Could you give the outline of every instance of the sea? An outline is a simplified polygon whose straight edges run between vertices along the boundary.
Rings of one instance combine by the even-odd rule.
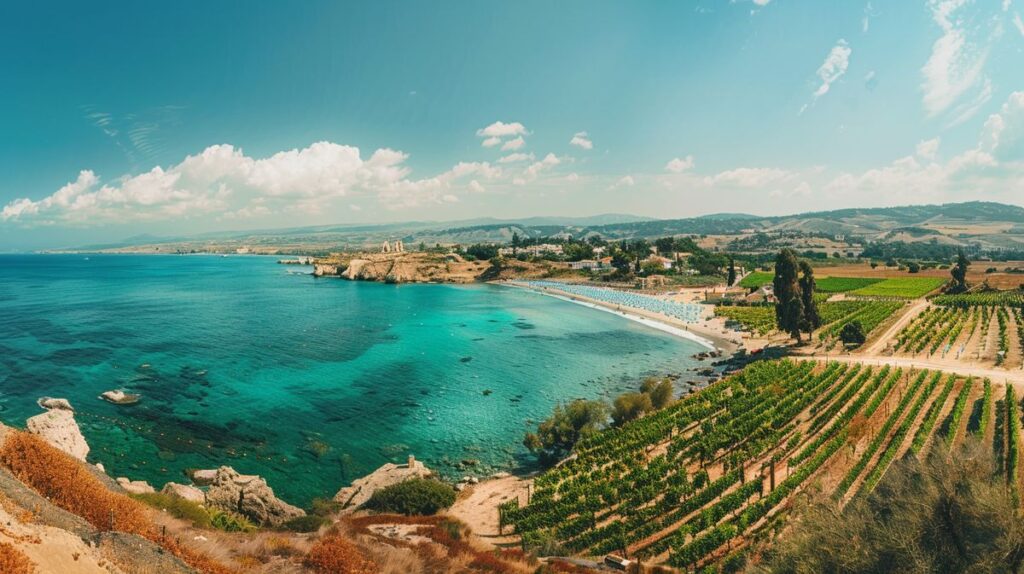
[[[189,470],[229,465],[240,472],[264,476],[280,498],[301,506],[326,497],[387,462],[404,462],[411,454],[446,477],[485,476],[501,471],[528,472],[534,464],[521,439],[558,404],[580,398],[606,400],[637,387],[645,376],[689,373],[699,365],[691,356],[706,349],[697,343],[618,316],[523,289],[499,285],[381,284],[312,277],[310,267],[278,264],[276,256],[32,254],[0,256],[0,421],[17,427],[41,411],[36,400],[44,396],[68,398],[91,449],[88,461],[102,463],[110,475],[148,481],[158,488],[168,481],[183,482]],[[141,396],[136,405],[113,405],[98,397],[112,388]]]

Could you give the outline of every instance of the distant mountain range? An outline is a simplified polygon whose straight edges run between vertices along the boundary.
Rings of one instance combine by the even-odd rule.
[[[447,222],[420,221],[384,224],[343,224],[267,230],[217,232],[185,237],[136,236],[114,244],[84,246],[77,250],[153,250],[162,244],[167,250],[224,250],[241,248],[321,251],[372,247],[386,240],[401,239],[407,244],[509,242],[515,233],[522,237],[586,237],[597,234],[607,239],[642,238],[647,239],[671,235],[744,235],[789,233],[855,237],[870,241],[934,242],[972,244],[981,249],[1024,249],[1024,207],[990,202],[959,203],[879,208],[856,208],[778,216],[761,216],[738,213],[721,213],[682,219],[656,219],[624,214],[607,214],[589,217],[534,217],[522,219],[485,218]]]

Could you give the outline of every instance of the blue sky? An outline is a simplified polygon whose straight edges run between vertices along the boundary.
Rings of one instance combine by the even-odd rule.
[[[6,3],[0,12],[0,249],[25,249],[123,238],[138,233],[170,234],[311,224],[625,212],[664,218],[728,211],[774,214],[817,209],[981,199],[1022,203],[1024,187],[1024,0],[585,2],[445,2],[202,2]]]

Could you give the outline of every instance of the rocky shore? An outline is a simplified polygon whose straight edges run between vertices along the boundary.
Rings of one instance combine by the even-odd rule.
[[[551,262],[532,263],[515,261],[496,269],[489,261],[470,261],[455,253],[441,254],[422,252],[400,252],[396,253],[376,253],[338,254],[313,261],[313,275],[319,277],[339,277],[347,280],[392,283],[446,283],[465,284],[514,276],[539,278],[550,274],[552,270],[568,266]]]

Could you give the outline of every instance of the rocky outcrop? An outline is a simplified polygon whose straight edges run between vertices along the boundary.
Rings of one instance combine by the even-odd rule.
[[[85,461],[90,449],[74,417],[74,413],[66,399],[47,399],[39,401],[40,405],[45,404],[57,405],[43,413],[29,418],[26,423],[26,427],[29,432],[38,436],[53,446],[80,460]]]
[[[199,470],[195,470],[191,472],[191,478],[194,483],[199,486],[209,486],[213,484],[217,476],[218,470],[216,469],[201,469]]]
[[[330,276],[339,276],[341,273],[341,268],[337,265],[322,263],[315,263],[314,268],[313,275],[317,277]]]
[[[360,479],[353,481],[352,485],[341,489],[335,496],[334,500],[342,504],[346,510],[354,510],[367,502],[375,491],[413,478],[428,478],[433,474],[422,462],[416,461],[411,455],[407,463],[402,465],[390,463],[384,465],[372,473]]]
[[[168,482],[161,491],[162,494],[176,497],[199,504],[206,504],[205,495],[202,490],[190,485],[186,485],[173,482]]]
[[[127,492],[131,494],[145,494],[154,493],[155,489],[145,481],[137,480],[138,481],[133,481],[125,477],[118,477],[116,480],[117,484],[123,488]]]
[[[135,404],[140,401],[140,396],[136,394],[130,394],[120,390],[110,390],[102,393],[100,397],[105,400],[114,404],[123,405]]]
[[[305,511],[279,500],[263,478],[253,475],[242,475],[230,467],[223,466],[218,469],[212,485],[206,494],[206,501],[212,507],[241,514],[259,524],[276,526],[294,518],[305,516]]]

